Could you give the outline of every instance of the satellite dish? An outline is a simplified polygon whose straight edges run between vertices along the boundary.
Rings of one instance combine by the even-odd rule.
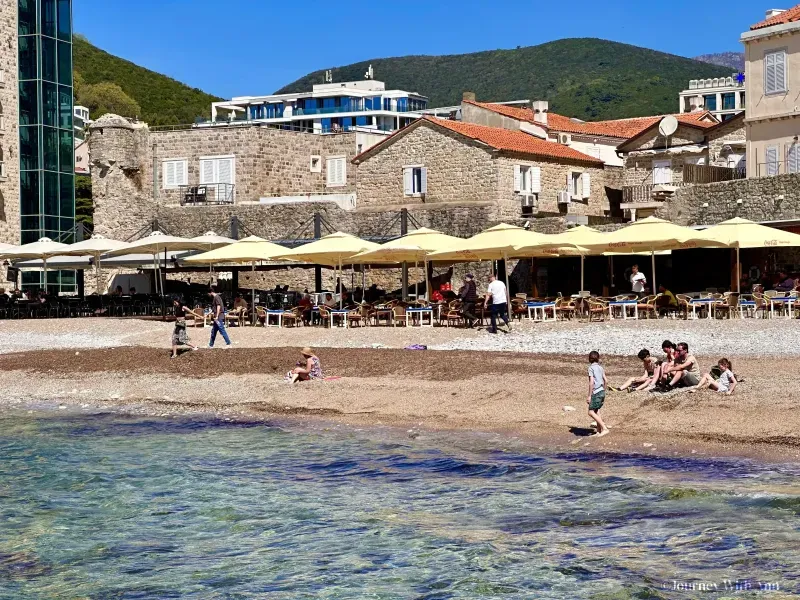
[[[662,136],[667,137],[673,135],[676,131],[678,127],[678,122],[675,117],[670,115],[665,117],[660,121],[659,126],[659,132]]]

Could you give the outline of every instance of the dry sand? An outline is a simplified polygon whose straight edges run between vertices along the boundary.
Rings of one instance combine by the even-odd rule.
[[[610,393],[602,413],[613,432],[604,438],[588,438],[586,358],[581,355],[550,355],[513,352],[432,351],[362,348],[320,348],[318,352],[326,375],[341,379],[290,386],[282,376],[299,358],[296,347],[214,349],[185,353],[170,361],[167,350],[142,345],[102,349],[38,350],[0,355],[0,383],[7,392],[4,402],[13,405],[42,401],[165,415],[212,413],[229,418],[283,418],[322,419],[348,424],[402,426],[414,437],[424,430],[460,430],[496,432],[551,447],[600,451],[634,451],[662,454],[738,455],[794,462],[800,458],[800,394],[795,390],[798,371],[795,357],[733,355],[735,372],[747,379],[731,397],[708,391],[692,394],[681,392],[664,395]],[[619,384],[629,375],[642,371],[636,358],[605,356],[603,362],[612,383]],[[388,340],[410,334],[373,329],[373,337]],[[146,323],[140,341],[168,330]],[[81,320],[78,329],[109,325],[103,320]],[[708,370],[718,356],[700,356],[701,367]],[[122,336],[137,341],[125,331],[136,324],[116,322]],[[297,332],[306,344],[312,336],[328,335],[310,330]],[[272,332],[245,330],[248,336],[266,335]],[[456,335],[436,329],[430,336]]]

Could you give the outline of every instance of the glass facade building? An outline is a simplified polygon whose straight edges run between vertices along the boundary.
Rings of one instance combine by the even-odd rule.
[[[72,34],[72,0],[17,0],[19,36],[19,110],[21,243],[29,243],[44,237],[71,244],[75,225]],[[48,272],[47,288],[50,292],[73,291],[75,287],[75,271]],[[23,287],[41,287],[42,273],[23,273]]]

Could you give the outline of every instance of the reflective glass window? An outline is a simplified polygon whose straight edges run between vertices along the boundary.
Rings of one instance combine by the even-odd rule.
[[[47,82],[42,82],[42,123],[49,126],[58,127],[59,123],[59,109],[58,86],[55,84]]]
[[[71,5],[71,0],[58,0],[57,15],[57,33],[60,40],[71,41],[72,26]]]
[[[72,173],[74,170],[74,153],[73,134],[71,130],[60,130],[60,142],[59,159],[60,171],[63,173]]]
[[[57,12],[57,0],[39,0],[40,5],[41,23],[41,32],[43,35],[55,38],[57,34],[56,32]]]
[[[59,120],[59,126],[63,129],[68,129],[72,130],[73,123],[72,89],[64,86],[59,86],[59,109],[60,113]]]
[[[57,60],[58,64],[58,82],[63,85],[72,86],[72,62],[71,45],[64,42],[57,42],[58,50]]]
[[[74,179],[72,174],[61,173],[60,176],[60,214],[63,219],[65,217],[74,218]]]
[[[57,63],[56,40],[46,37],[40,37],[41,47],[41,77],[45,80],[55,82],[57,81]]]
[[[29,81],[24,81],[19,83],[20,93],[19,106],[20,110],[19,117],[20,125],[33,125],[39,123],[38,114],[38,92],[37,83],[34,79]]]
[[[20,126],[20,170],[34,170],[39,168],[38,141],[38,128],[35,126]]]
[[[35,215],[40,213],[39,188],[39,171],[22,171],[20,174],[20,182],[21,186],[20,193],[20,199],[21,213],[24,215]]]
[[[59,133],[57,129],[47,127],[43,127],[42,144],[43,168],[52,171],[59,171],[58,159]]]
[[[37,37],[33,36],[24,36],[19,38],[19,80],[37,79],[37,71]]]
[[[36,20],[36,0],[18,0],[18,31],[20,36],[25,35],[37,33]]]
[[[59,175],[56,173],[46,171],[42,173],[43,189],[43,206],[45,215],[54,216],[58,216],[59,212]],[[52,227],[46,223],[45,226],[46,229],[58,229],[58,225],[56,220],[56,225]]]

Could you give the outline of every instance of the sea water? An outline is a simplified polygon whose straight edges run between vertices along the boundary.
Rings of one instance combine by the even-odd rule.
[[[85,598],[97,599],[182,598],[319,598],[430,599],[463,598],[607,599],[642,598],[783,598],[800,592],[800,467],[731,460],[558,453],[503,447],[502,441],[470,440],[465,436],[410,439],[393,431],[313,428],[181,418],[160,419],[103,414],[5,413],[0,422],[0,599]]]

